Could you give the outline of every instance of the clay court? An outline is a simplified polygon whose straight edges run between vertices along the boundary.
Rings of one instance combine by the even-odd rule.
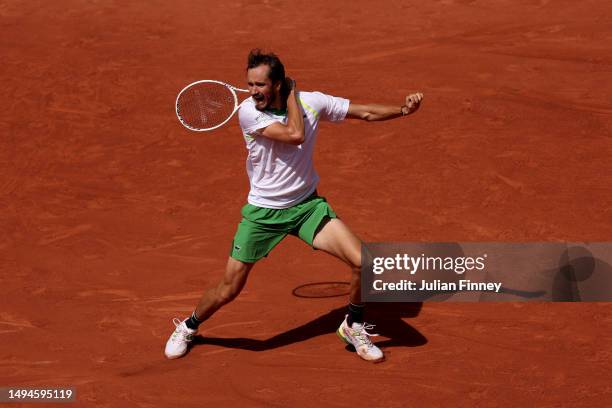
[[[440,303],[372,305],[369,315],[382,337],[375,339],[388,356],[384,364],[367,364],[344,347],[334,333],[344,314],[347,296],[296,297],[293,289],[309,283],[349,281],[346,266],[290,237],[254,268],[243,294],[201,326],[202,336],[185,359],[167,361],[162,350],[173,327],[171,318],[188,316],[203,290],[219,280],[249,187],[244,164],[246,150],[236,119],[212,134],[189,132],[175,119],[174,102],[178,90],[194,80],[217,79],[243,87],[246,55],[254,46],[276,51],[302,90],[318,90],[355,101],[400,104],[408,93],[421,90],[426,96],[420,111],[409,118],[380,123],[323,124],[319,137],[315,164],[322,180],[318,190],[363,241],[384,241],[610,241],[612,226],[612,23],[609,5],[602,1],[471,0],[354,2],[208,1],[0,1],[2,79],[0,159],[0,387],[74,386],[79,406],[114,407],[288,406],[491,407],[610,406],[612,358],[612,307],[605,303]],[[312,291],[313,295],[341,295],[340,284]]]

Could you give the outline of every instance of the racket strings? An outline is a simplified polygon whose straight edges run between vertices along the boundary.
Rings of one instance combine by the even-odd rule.
[[[227,87],[221,84],[213,83],[198,83],[184,90],[181,94],[177,102],[177,112],[181,120],[189,127],[196,129],[206,129],[213,128],[221,124],[225,121],[233,114],[235,106],[235,97],[233,92]]]

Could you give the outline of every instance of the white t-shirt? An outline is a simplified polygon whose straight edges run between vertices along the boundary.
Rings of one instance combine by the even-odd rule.
[[[324,94],[320,92],[299,92],[298,96],[304,117],[305,139],[301,145],[297,146],[264,137],[260,131],[274,122],[287,123],[287,113],[267,110],[263,112],[256,109],[252,98],[247,99],[241,106],[239,113],[239,119],[248,152],[246,166],[250,182],[249,203],[256,206],[277,209],[288,208],[302,201],[314,192],[320,179],[314,168],[312,158],[320,120],[335,122],[345,119],[349,106],[349,100]]]

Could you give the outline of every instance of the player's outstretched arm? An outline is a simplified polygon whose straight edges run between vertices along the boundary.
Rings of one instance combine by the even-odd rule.
[[[405,105],[400,106],[396,106],[372,104],[358,104],[350,103],[346,118],[359,119],[369,121],[380,121],[387,120],[409,115],[417,111],[418,110],[423,99],[423,93],[415,93],[407,96]]]

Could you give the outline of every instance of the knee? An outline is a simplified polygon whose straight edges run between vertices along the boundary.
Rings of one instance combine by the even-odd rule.
[[[232,301],[237,297],[241,290],[233,288],[231,285],[224,285],[218,289],[216,294],[217,302],[218,304],[223,305],[228,303]]]
[[[361,254],[357,254],[359,255],[353,257],[350,261],[350,265],[352,270],[354,274],[360,274],[361,270],[362,264]]]
[[[359,252],[354,253],[349,257],[349,265],[350,265],[353,272],[359,274],[361,269],[362,263],[362,258],[360,250]]]
[[[223,305],[232,301],[239,295],[246,281],[250,269],[252,265],[247,264],[237,261],[232,262],[230,261],[227,266],[225,275],[222,281],[216,289],[216,300],[218,304]]]

